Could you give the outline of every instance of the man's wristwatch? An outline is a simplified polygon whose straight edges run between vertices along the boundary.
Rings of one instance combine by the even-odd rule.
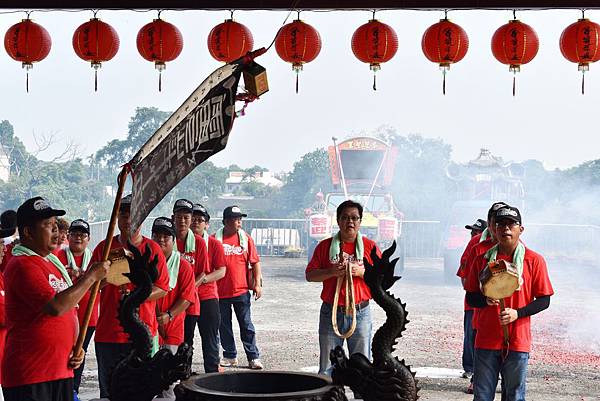
[[[170,310],[167,310],[166,313],[169,317],[170,322],[171,321],[173,320],[173,316]]]
[[[201,280],[201,284],[206,284],[207,282],[208,281],[206,276],[204,276]]]

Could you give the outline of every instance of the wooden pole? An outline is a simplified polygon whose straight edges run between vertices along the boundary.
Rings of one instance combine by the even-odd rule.
[[[102,257],[102,261],[106,261],[109,255],[117,221],[117,217],[124,188],[128,173],[128,169],[124,166],[118,177],[118,187],[106,237]],[[100,285],[100,281],[96,281],[91,288],[89,302],[84,317],[83,322],[80,323],[80,331],[73,351],[73,355],[78,355],[81,351],[93,310]]]

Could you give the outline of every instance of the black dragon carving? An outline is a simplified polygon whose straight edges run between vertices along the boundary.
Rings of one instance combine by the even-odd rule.
[[[343,349],[339,346],[330,352],[330,357],[333,367],[332,377],[334,384],[347,385],[356,393],[360,394],[365,401],[414,401],[418,399],[418,393],[419,389],[415,374],[405,362],[392,355],[394,347],[409,321],[406,318],[408,313],[405,309],[406,304],[395,298],[387,291],[400,277],[394,275],[394,268],[398,259],[390,260],[390,256],[394,253],[396,246],[395,241],[391,247],[384,251],[381,258],[376,254],[375,247],[371,254],[373,265],[369,264],[365,257],[365,268],[364,279],[371,291],[373,300],[386,312],[387,320],[377,331],[373,337],[372,346],[373,363],[360,353],[352,354],[348,360]]]
[[[136,287],[130,294],[125,296],[121,302],[119,313],[119,321],[132,342],[132,351],[116,365],[111,375],[110,392],[110,401],[150,401],[177,380],[183,380],[191,377],[192,348],[186,343],[182,343],[174,356],[168,349],[161,349],[151,358],[152,343],[151,334],[148,328],[139,317],[139,306],[151,295],[152,287],[158,276],[157,264],[159,260],[156,256],[150,261],[151,254],[150,247],[146,246],[143,256],[136,247],[130,244],[129,248],[133,255],[133,259],[128,257],[130,273],[124,273]]]

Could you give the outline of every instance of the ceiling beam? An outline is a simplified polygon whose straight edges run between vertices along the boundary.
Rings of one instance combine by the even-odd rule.
[[[589,9],[600,8],[600,0],[287,0],[185,0],[1,0],[0,8],[9,9],[114,9],[148,9],[146,8],[217,10],[229,9],[244,10],[286,10],[293,9],[309,10],[338,9],[342,10],[365,9],[416,9],[421,10],[438,9],[555,9],[566,8],[570,9],[583,8]]]

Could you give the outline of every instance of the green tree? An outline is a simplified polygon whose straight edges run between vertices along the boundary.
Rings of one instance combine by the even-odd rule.
[[[319,148],[302,156],[301,160],[295,163],[292,172],[288,175],[284,186],[281,188],[278,201],[280,217],[303,217],[303,210],[309,207],[315,201],[315,195],[318,191],[329,192],[332,188],[329,169],[329,162],[327,151],[323,148]]]
[[[130,160],[156,131],[167,119],[171,114],[171,112],[161,111],[154,107],[139,107],[135,109],[135,114],[131,119],[128,125],[128,132],[126,140],[115,139],[111,141],[96,153],[96,159],[113,171]]]

